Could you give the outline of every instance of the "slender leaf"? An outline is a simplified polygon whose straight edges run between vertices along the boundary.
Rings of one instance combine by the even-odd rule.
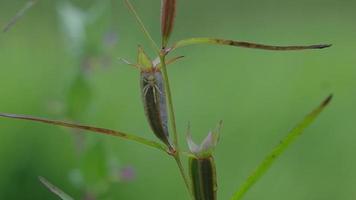
[[[161,27],[162,43],[162,47],[164,47],[167,45],[168,41],[173,29],[174,25],[174,21],[176,13],[176,0],[162,0],[161,10]]]
[[[301,45],[293,46],[275,46],[260,44],[248,42],[222,39],[212,38],[190,38],[188,39],[180,40],[173,45],[172,48],[167,49],[168,52],[173,50],[179,48],[192,45],[203,44],[224,45],[239,47],[258,49],[269,50],[279,51],[294,50],[298,50],[317,49],[321,49],[326,48],[331,46],[331,44],[319,44],[315,45],[299,46]]]
[[[251,174],[232,196],[231,200],[240,200],[251,187],[264,175],[274,162],[303,132],[307,127],[313,123],[313,122],[323,110],[329,103],[332,99],[332,95],[330,95],[322,102],[320,106],[319,106],[305,117],[295,128],[291,130],[288,134],[265,158]]]
[[[29,0],[24,6],[21,10],[19,10],[13,18],[7,23],[3,29],[3,32],[7,32],[21,17],[23,17],[24,14],[36,3],[37,3],[37,0]]]
[[[73,200],[75,199],[71,197],[60,189],[54,185],[44,178],[42,177],[38,177],[41,183],[50,191],[59,197],[60,199],[65,200]]]
[[[83,125],[67,122],[46,119],[23,115],[0,113],[0,117],[10,118],[17,119],[32,121],[33,121],[60,126],[72,128],[89,131],[110,135],[122,138],[133,141],[161,150],[167,151],[165,147],[162,144],[152,141],[146,139],[141,137],[117,131],[104,128],[95,127],[91,126]]]

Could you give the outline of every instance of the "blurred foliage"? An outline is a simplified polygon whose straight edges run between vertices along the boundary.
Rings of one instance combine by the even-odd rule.
[[[245,199],[284,199],[295,200],[304,199],[327,200],[335,199],[352,200],[356,198],[354,187],[356,183],[355,135],[354,121],[356,117],[355,66],[356,58],[353,54],[356,28],[354,24],[356,2],[351,0],[337,1],[330,0],[270,1],[226,1],[201,0],[197,1],[178,1],[177,20],[172,40],[195,36],[211,36],[281,45],[299,44],[332,43],[332,48],[319,51],[289,52],[272,52],[224,47],[200,46],[179,50],[186,58],[169,67],[174,101],[176,109],[178,130],[183,142],[187,121],[192,123],[194,139],[202,139],[217,120],[224,120],[221,141],[216,150],[216,159],[219,189],[218,193],[219,199],[228,199],[234,191],[274,145],[310,110],[323,98],[331,92],[335,94],[334,101],[315,123],[276,163],[261,181],[247,194]],[[122,1],[75,0],[71,1],[57,0],[53,1],[40,1],[32,8],[6,33],[0,33],[0,57],[1,111],[72,120],[125,131],[153,139],[144,116],[141,103],[137,71],[115,61],[118,56],[134,60],[138,43],[148,47],[148,43],[129,14]],[[84,133],[80,134],[84,139],[82,152],[78,152],[76,134],[70,130],[44,125],[1,119],[0,124],[0,199],[57,199],[38,182],[39,175],[47,178],[76,199],[92,197],[87,191],[97,193],[99,199],[187,199],[187,195],[174,162],[161,153],[139,145],[109,137]],[[134,1],[140,14],[157,41],[160,34],[159,11],[160,1]],[[5,25],[23,5],[25,1],[1,0],[0,5],[0,26]],[[132,173],[136,172],[136,178],[129,182]],[[113,180],[109,177],[120,177]]]

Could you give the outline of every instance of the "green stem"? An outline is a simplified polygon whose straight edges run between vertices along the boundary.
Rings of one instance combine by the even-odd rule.
[[[192,191],[192,190],[189,179],[184,170],[184,168],[181,161],[180,154],[176,154],[173,156],[177,164],[180,171],[180,173],[184,181],[186,187],[191,198],[191,199],[195,199],[194,198]]]
[[[177,132],[175,115],[174,110],[172,97],[168,75],[166,64],[166,62],[165,55],[160,55],[161,68],[162,68],[165,85],[167,96],[167,101],[169,109],[169,114],[170,122],[172,127],[173,135],[173,143],[175,147],[176,150],[179,151],[178,135]]]
[[[177,131],[176,124],[174,109],[171,91],[169,81],[168,74],[166,66],[166,62],[164,50],[160,55],[159,54],[162,69],[165,86],[167,96],[167,100],[169,111],[169,117],[173,133],[173,142],[175,150],[174,154],[171,155],[175,158],[175,159],[180,171],[181,175],[184,180],[186,186],[192,199],[194,199],[190,184],[188,177],[185,172],[181,162],[180,151],[178,139],[178,135]]]
[[[319,106],[305,117],[295,128],[290,131],[286,137],[282,140],[280,142],[265,158],[251,174],[245,181],[242,185],[234,194],[230,200],[238,200],[242,199],[247,191],[264,175],[278,157],[299,137],[308,126],[312,124],[317,117],[329,103],[332,99],[332,95],[331,95],[323,101],[320,106]]]

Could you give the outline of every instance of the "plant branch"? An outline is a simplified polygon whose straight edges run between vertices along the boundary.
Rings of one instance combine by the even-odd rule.
[[[307,127],[313,123],[313,122],[323,110],[329,103],[332,99],[332,95],[330,95],[322,102],[320,106],[319,106],[305,117],[295,128],[290,131],[286,137],[282,140],[280,142],[265,158],[251,174],[245,181],[242,185],[232,196],[231,200],[240,200],[251,187],[264,175],[274,162],[303,132]]]
[[[145,145],[151,147],[168,152],[167,148],[163,145],[154,141],[151,141],[141,137],[109,129],[95,127],[67,122],[46,119],[23,115],[0,113],[0,117],[10,118],[17,119],[32,121],[38,122],[55,125],[65,127],[79,129],[94,132],[110,135],[137,142]]]

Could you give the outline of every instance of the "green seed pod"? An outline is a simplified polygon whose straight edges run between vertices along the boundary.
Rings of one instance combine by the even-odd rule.
[[[212,154],[215,147],[219,139],[219,135],[222,122],[220,122],[218,128],[214,131],[209,133],[207,137],[203,141],[200,145],[194,143],[191,137],[190,129],[188,126],[187,136],[187,140],[190,151],[192,154],[189,158],[189,171],[190,177],[192,184],[193,193],[196,200],[217,200],[217,184],[216,171],[214,159]]]
[[[198,158],[192,155],[189,159],[189,167],[190,177],[192,182],[193,192],[195,199],[196,200],[216,200],[217,198],[217,188],[216,171],[215,166],[214,159],[212,156],[203,158]]]

